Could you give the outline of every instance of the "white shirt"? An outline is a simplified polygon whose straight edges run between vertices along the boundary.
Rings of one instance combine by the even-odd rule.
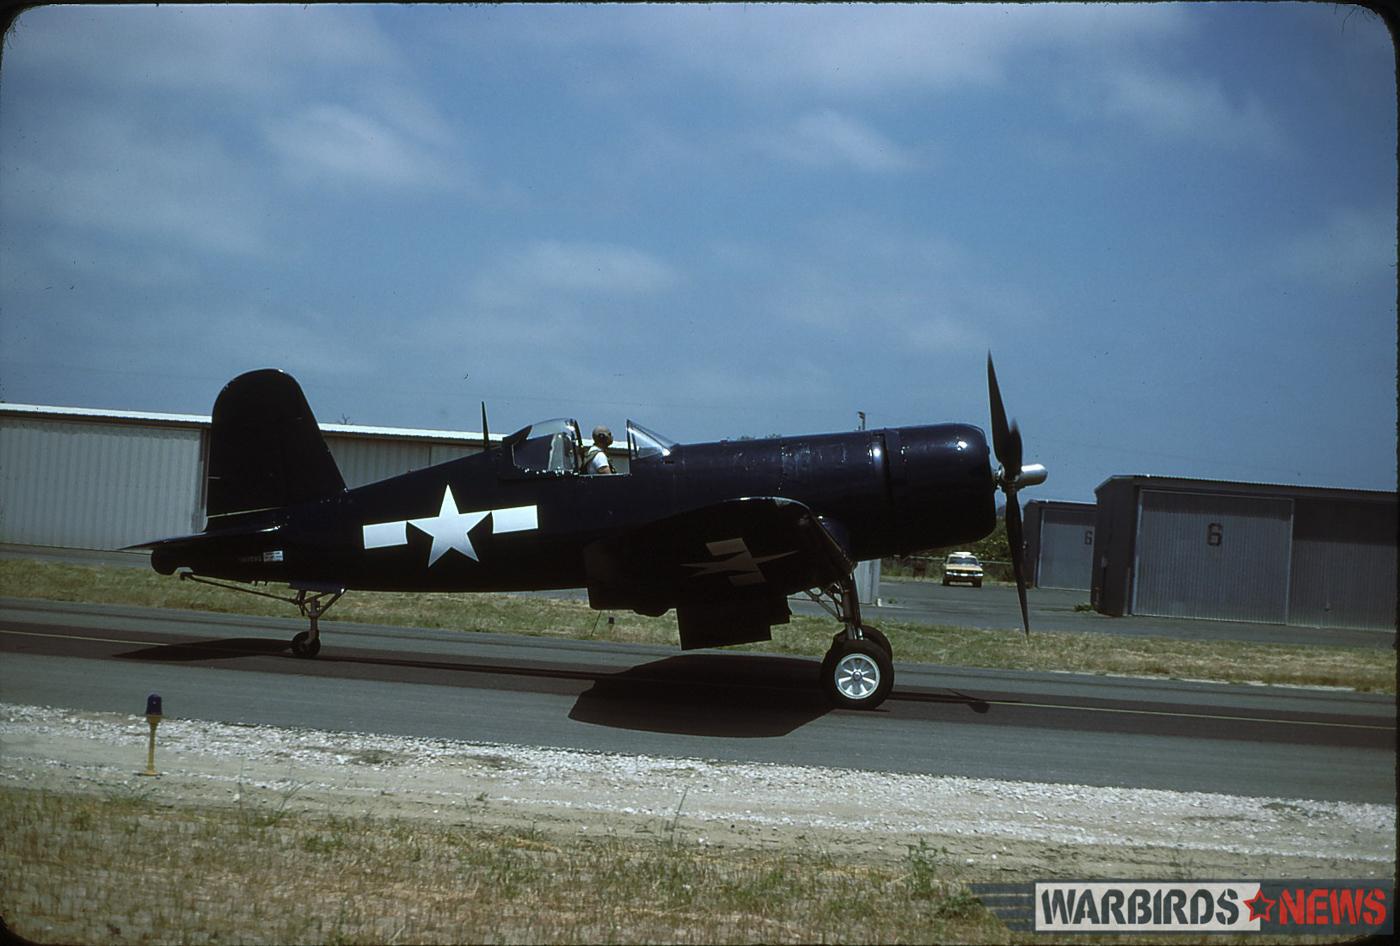
[[[593,445],[587,452],[585,463],[585,474],[599,474],[611,472],[611,465],[603,448]]]

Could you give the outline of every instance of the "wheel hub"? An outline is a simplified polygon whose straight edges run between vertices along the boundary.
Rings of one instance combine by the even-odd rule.
[[[840,658],[834,669],[835,685],[838,691],[848,699],[859,700],[867,698],[878,688],[880,680],[880,671],[874,660],[862,653],[852,653]]]

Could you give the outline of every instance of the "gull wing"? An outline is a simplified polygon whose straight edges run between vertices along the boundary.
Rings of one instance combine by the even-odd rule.
[[[647,614],[660,614],[677,607],[683,648],[769,639],[768,626],[788,620],[786,595],[829,584],[850,575],[854,562],[825,522],[804,504],[780,497],[756,497],[725,501],[693,509],[593,543],[584,550],[590,605],[597,609],[631,609]]]

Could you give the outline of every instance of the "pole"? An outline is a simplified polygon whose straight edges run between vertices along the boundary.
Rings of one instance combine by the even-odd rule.
[[[156,732],[158,726],[163,717],[161,696],[152,692],[147,698],[146,717],[149,727],[148,749],[146,770],[141,775],[154,777],[159,775],[154,764],[155,754]]]

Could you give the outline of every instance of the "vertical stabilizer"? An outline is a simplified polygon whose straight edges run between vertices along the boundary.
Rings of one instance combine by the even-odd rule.
[[[297,504],[330,497],[345,490],[344,482],[301,389],[293,377],[277,369],[263,369],[240,375],[225,386],[215,403],[210,437],[206,501],[206,511],[209,518]]]

